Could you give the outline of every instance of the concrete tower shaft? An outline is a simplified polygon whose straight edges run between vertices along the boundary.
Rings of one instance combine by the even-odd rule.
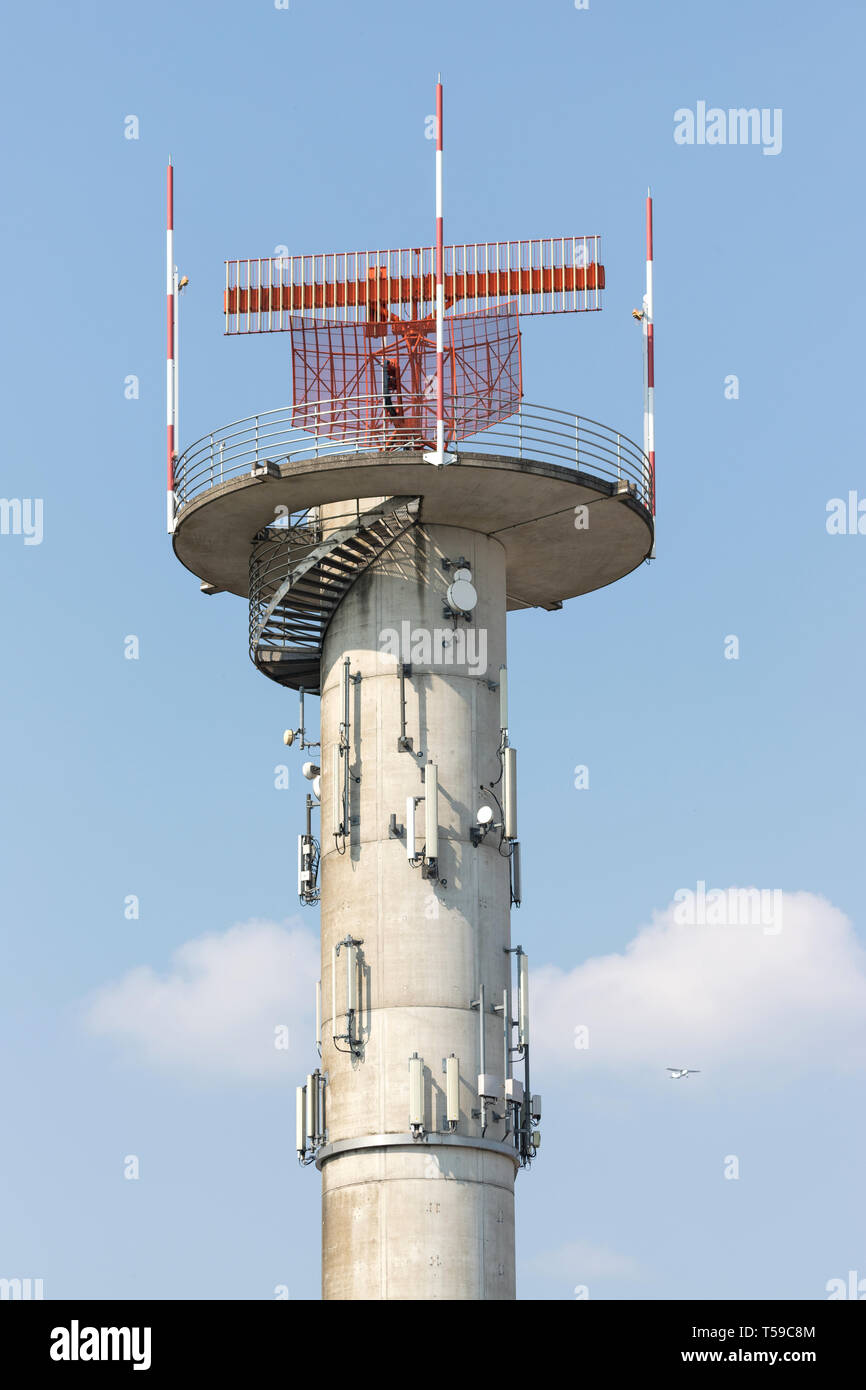
[[[231,424],[193,445],[178,461],[176,553],[209,593],[229,592],[249,598],[251,657],[260,671],[287,688],[321,691],[321,749],[300,754],[320,764],[320,804],[311,809],[307,869],[299,848],[299,896],[321,907],[322,1058],[311,1052],[297,1100],[297,1157],[322,1172],[323,1292],[327,1300],[507,1300],[515,1297],[513,1197],[516,1168],[532,1159],[531,1106],[518,1107],[529,1058],[515,1055],[511,1105],[493,1099],[507,1073],[503,1011],[517,1049],[519,1002],[502,1000],[509,978],[510,874],[500,828],[500,733],[499,675],[506,660],[506,609],[559,608],[565,600],[618,580],[641,564],[653,545],[649,460],[625,435],[560,411],[524,405],[484,448],[460,444],[457,464],[436,468],[412,449],[348,451],[297,426],[292,411]],[[468,569],[478,598],[467,617],[443,612],[456,567]],[[433,765],[438,787],[436,865],[430,864],[425,807]],[[415,864],[407,856],[407,799],[416,807]],[[486,802],[495,823],[483,834],[476,812]],[[453,1056],[450,1088],[442,1063]],[[479,1004],[483,985],[483,1067]]]
[[[515,1297],[513,1191],[516,1158],[505,1144],[504,1105],[490,1107],[483,1137],[476,1082],[482,1067],[479,1009],[483,988],[486,1067],[503,1078],[507,1066],[502,1002],[509,978],[510,874],[497,832],[475,847],[469,835],[481,803],[496,801],[480,789],[501,778],[498,675],[506,656],[505,549],[499,541],[459,527],[420,524],[394,543],[353,585],[329,623],[322,659],[321,911],[323,1027],[327,1145],[318,1158],[323,1172],[323,1294],[336,1299],[507,1299]],[[434,879],[407,858],[406,798],[429,795],[431,762],[438,769],[438,870]],[[334,947],[349,938],[359,941],[354,1052],[345,1041],[347,988],[342,954],[333,980]],[[479,601],[469,617],[447,615],[446,592],[459,560],[470,570]],[[409,1057],[422,1058],[423,1136],[410,1137]],[[443,1060],[453,1054],[459,1061],[459,1121],[449,1133]],[[341,740],[348,744],[349,834],[334,837],[343,814]],[[419,801],[417,850],[424,849],[425,804]],[[345,731],[346,660],[348,660],[349,725]],[[392,815],[404,829],[400,838],[389,832]]]

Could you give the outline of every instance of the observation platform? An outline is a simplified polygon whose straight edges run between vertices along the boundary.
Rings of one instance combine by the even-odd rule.
[[[290,529],[322,505],[342,502],[364,514],[357,500],[375,498],[414,499],[412,523],[460,526],[499,539],[506,552],[508,609],[557,608],[566,600],[605,586],[627,575],[650,556],[653,542],[652,483],[648,459],[638,445],[624,435],[584,416],[524,403],[512,416],[449,448],[456,462],[438,468],[423,459],[427,445],[400,437],[391,421],[346,431],[344,401],[320,402],[312,430],[309,404],[304,404],[304,429],[296,423],[297,408],[289,407],[237,421],[200,439],[181,454],[176,467],[177,511],[173,542],[178,559],[214,592],[226,591],[250,598],[251,556],[264,530],[277,537],[276,516],[288,513]]]

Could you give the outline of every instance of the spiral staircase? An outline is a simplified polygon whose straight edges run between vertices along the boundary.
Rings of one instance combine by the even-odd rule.
[[[313,509],[291,525],[270,525],[255,535],[250,562],[250,656],[258,670],[283,686],[318,693],[323,639],[333,613],[362,572],[417,523],[421,498],[396,495],[361,512],[359,503],[349,519],[329,517],[326,521]]]

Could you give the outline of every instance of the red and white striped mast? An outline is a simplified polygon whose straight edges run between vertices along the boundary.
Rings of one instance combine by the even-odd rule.
[[[645,401],[644,406],[644,450],[649,462],[649,482],[652,513],[654,518],[656,509],[655,494],[654,405],[654,343],[653,320],[653,216],[651,191],[648,187],[646,202],[646,290],[643,303]]]
[[[173,167],[170,158],[167,168],[167,217],[166,240],[167,346],[166,399],[167,453],[167,529],[170,535],[174,529],[176,504],[174,467],[176,455],[177,399],[177,273],[174,261],[173,230]]]
[[[454,456],[445,454],[444,367],[444,223],[443,200],[443,91],[440,74],[437,78],[436,93],[436,171],[435,175],[436,225],[436,302],[435,309],[436,331],[436,400],[437,404],[436,445],[435,451],[424,455],[425,461],[440,466],[454,462]]]

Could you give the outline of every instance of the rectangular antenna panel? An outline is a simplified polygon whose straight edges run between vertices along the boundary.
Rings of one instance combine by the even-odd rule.
[[[435,312],[435,246],[230,260],[225,263],[224,313],[226,334],[286,331],[297,318],[346,323],[386,322],[390,316],[418,321]],[[601,310],[605,276],[600,257],[600,236],[556,237],[445,246],[444,251],[445,308],[459,305],[463,313],[498,307],[513,299],[520,315]]]

